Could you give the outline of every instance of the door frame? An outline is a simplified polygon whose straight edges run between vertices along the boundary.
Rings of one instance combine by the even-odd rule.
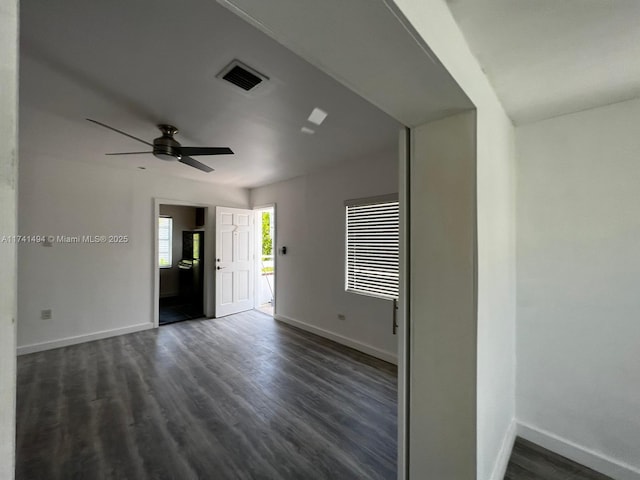
[[[153,284],[152,307],[152,318],[153,328],[159,328],[160,274],[158,256],[158,220],[161,205],[170,205],[192,207],[205,209],[205,224],[203,230],[205,234],[204,256],[203,269],[204,274],[203,297],[203,308],[205,317],[211,318],[212,301],[212,296],[210,293],[210,288],[213,283],[211,278],[211,261],[214,256],[213,245],[211,238],[215,231],[211,223],[210,215],[211,205],[200,203],[181,200],[168,199],[155,197],[153,201],[152,234],[152,239],[153,245],[152,252]]]
[[[397,428],[398,450],[397,454],[398,468],[398,479],[409,479],[409,471],[410,451],[409,447],[410,435],[411,361],[411,324],[410,320],[411,262],[410,200],[411,186],[410,168],[411,162],[411,130],[408,126],[399,131],[398,152],[399,188],[399,287],[397,308],[398,332],[398,352],[397,357],[398,379],[398,419]]]
[[[277,203],[269,203],[267,204],[251,207],[255,211],[272,208],[273,210],[274,233],[272,241],[273,251],[274,272],[273,289],[273,314],[275,318],[277,305],[278,251],[278,239],[277,216]],[[259,307],[258,300],[260,269],[260,263],[256,257],[255,262],[254,276],[255,274],[254,287],[254,308]],[[254,253],[258,254],[261,243],[261,222],[259,226],[254,217],[255,231],[255,246]]]

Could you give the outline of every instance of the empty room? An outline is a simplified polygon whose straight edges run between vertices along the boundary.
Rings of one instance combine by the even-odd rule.
[[[209,1],[185,5],[159,4],[51,4],[35,1],[21,4],[20,143],[25,160],[20,167],[20,229],[47,232],[45,240],[19,244],[18,363],[16,478],[213,478],[304,478],[394,478],[397,470],[397,338],[392,330],[398,286],[398,146],[401,124],[223,7]],[[259,305],[254,207],[272,205],[277,227],[273,249],[278,275],[271,316],[255,310]],[[190,26],[193,36],[167,37],[175,22]],[[389,276],[388,283],[375,281],[379,271]],[[157,61],[166,55],[170,74]],[[351,230],[345,230],[347,211],[351,212]],[[375,263],[363,248],[374,248]]]
[[[0,159],[0,479],[159,479],[640,480],[640,343],[638,281],[640,273],[637,119],[640,115],[640,4],[634,1],[420,0],[190,0],[186,2],[9,0],[0,9],[0,117],[6,144]]]

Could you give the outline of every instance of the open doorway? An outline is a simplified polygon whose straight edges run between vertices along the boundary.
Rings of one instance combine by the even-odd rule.
[[[258,310],[271,316],[275,315],[275,280],[276,276],[275,245],[276,226],[275,217],[275,205],[262,207],[255,210],[256,240],[256,283],[255,306]]]
[[[157,239],[159,278],[158,318],[160,326],[186,320],[204,317],[204,269],[205,223],[206,213],[204,207],[161,204],[159,210]]]

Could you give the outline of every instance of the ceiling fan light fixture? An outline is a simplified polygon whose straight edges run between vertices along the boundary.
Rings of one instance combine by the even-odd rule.
[[[173,137],[178,131],[178,129],[170,125],[162,124],[157,126],[161,131],[163,135],[161,137],[154,139],[153,146],[153,155],[162,160],[169,161],[176,159],[180,160],[182,156],[180,149],[181,145]]]
[[[178,160],[182,157],[180,156],[173,155],[166,153],[158,152],[154,152],[153,155],[157,158],[164,161],[171,161]]]

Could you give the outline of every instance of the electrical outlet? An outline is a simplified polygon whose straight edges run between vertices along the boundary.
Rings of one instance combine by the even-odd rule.
[[[342,321],[346,320],[346,316],[344,314],[340,313],[337,316],[339,320],[344,320]]]
[[[44,320],[48,320],[52,318],[52,310],[50,309],[46,309],[41,311],[41,319]]]

